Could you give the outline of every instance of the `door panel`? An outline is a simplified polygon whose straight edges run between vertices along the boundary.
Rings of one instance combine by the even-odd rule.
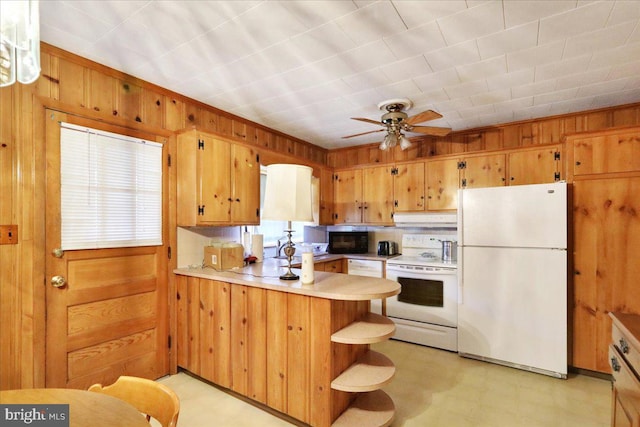
[[[155,379],[168,373],[168,314],[166,245],[144,247],[66,251],[59,257],[54,256],[54,250],[60,247],[60,121],[161,142],[161,138],[47,110],[46,131],[46,156],[47,160],[46,181],[46,307],[47,313],[46,336],[46,387],[86,388],[95,383],[111,384],[119,375],[131,375]],[[50,282],[55,275],[65,278],[66,282],[62,287],[54,287]],[[167,200],[167,170],[164,164],[163,200]],[[167,241],[166,225],[163,240]]]

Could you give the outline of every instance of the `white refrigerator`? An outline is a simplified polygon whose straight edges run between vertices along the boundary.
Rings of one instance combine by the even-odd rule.
[[[565,182],[556,183],[458,190],[458,277],[459,281],[458,346],[460,355],[519,368],[561,378],[567,378],[567,187]]]

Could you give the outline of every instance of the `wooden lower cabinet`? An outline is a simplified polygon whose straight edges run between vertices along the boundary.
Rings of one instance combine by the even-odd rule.
[[[341,301],[276,291],[181,275],[177,275],[177,358],[178,366],[218,385],[225,387],[312,426],[351,425],[388,425],[393,417],[395,409],[387,395],[380,391],[376,400],[361,391],[376,390],[382,383],[347,391],[337,390],[331,383],[370,353],[368,344],[387,339],[393,323],[375,318],[374,323],[387,329],[378,338],[357,339],[358,333],[345,339],[332,340],[332,335],[373,315],[369,314],[370,301]],[[380,401],[386,410],[381,416],[389,422],[370,424],[360,418],[352,424],[346,412],[355,399],[370,399],[374,408]],[[395,367],[388,366],[388,380],[392,379]],[[371,327],[363,329],[370,333]]]
[[[613,375],[612,400],[612,416],[611,423],[612,427],[640,427],[640,376],[637,372],[640,372],[640,315],[621,313],[611,313],[612,324],[611,335],[611,343],[609,347],[609,361]]]

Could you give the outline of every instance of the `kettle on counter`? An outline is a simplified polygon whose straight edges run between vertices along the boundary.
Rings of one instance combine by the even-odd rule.
[[[381,256],[386,256],[395,255],[397,252],[397,250],[395,242],[389,241],[379,241],[378,243],[378,247],[377,254]]]

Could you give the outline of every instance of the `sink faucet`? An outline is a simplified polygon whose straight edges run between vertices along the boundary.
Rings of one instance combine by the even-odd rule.
[[[278,237],[277,242],[276,257],[280,257],[282,256],[281,253],[282,249],[287,245],[288,241],[288,236],[284,236],[279,238]],[[285,241],[281,243],[282,238],[283,239],[287,239]]]

